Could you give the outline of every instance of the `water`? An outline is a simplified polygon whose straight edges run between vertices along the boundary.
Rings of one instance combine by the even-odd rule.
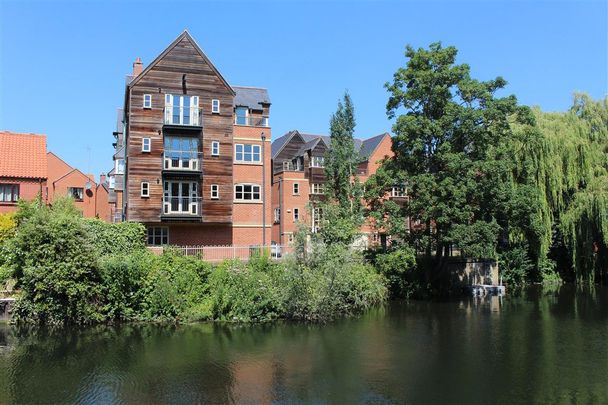
[[[118,403],[141,404],[179,403],[334,403],[339,404],[374,403],[506,403],[608,403],[608,289],[576,290],[570,285],[547,292],[532,288],[521,295],[483,301],[469,299],[447,302],[421,302],[395,303],[357,318],[324,325],[281,323],[258,325],[225,325],[203,324],[183,326],[135,325],[49,332],[18,331],[6,325],[0,325],[0,403]]]

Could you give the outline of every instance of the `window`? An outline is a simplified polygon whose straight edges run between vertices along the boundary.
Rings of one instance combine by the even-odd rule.
[[[149,227],[147,230],[147,244],[153,246],[157,246],[168,245],[168,240],[169,232],[168,227]]]
[[[200,166],[199,138],[195,137],[187,137],[165,136],[164,143],[164,169],[167,170],[194,171],[200,171],[201,164]]]
[[[299,195],[299,183],[294,183],[293,186],[293,195]]]
[[[321,183],[312,183],[311,186],[311,194],[323,194],[324,192],[324,185]]]
[[[84,188],[76,187],[68,187],[67,190],[67,195],[71,197],[76,201],[83,201],[84,193]]]
[[[280,208],[275,208],[274,211],[274,223],[279,223],[280,221]]]
[[[115,187],[115,177],[113,176],[109,176],[108,179],[108,185],[110,189],[114,189]]]
[[[199,183],[196,181],[179,181],[164,181],[163,186],[163,215],[197,216],[201,216],[201,198],[198,191],[199,187]]]
[[[151,94],[144,94],[143,97],[143,108],[146,109],[151,109],[152,107],[152,98]]]
[[[322,156],[312,156],[310,166],[313,167],[323,168],[324,166],[324,157]]]
[[[299,210],[298,208],[294,208],[293,211],[293,216],[294,222],[298,222],[299,220]]]
[[[217,99],[213,99],[212,102],[212,113],[220,113],[220,101]]]
[[[142,139],[142,152],[150,152],[151,150],[151,138],[146,137]]]
[[[391,190],[391,197],[404,197],[406,193],[406,191],[405,186],[393,186]]]
[[[242,201],[260,201],[261,197],[261,191],[260,193],[261,188],[259,185],[251,184],[236,184],[235,187],[235,200]]]
[[[0,184],[0,202],[17,202],[19,198],[19,185],[15,184]]]
[[[199,96],[193,96],[179,95],[165,94],[165,124],[182,125],[188,125],[199,126],[199,110],[198,106],[199,102]]]
[[[115,170],[118,175],[124,174],[125,166],[124,159],[118,159],[114,162],[116,162],[116,166]]]
[[[212,155],[215,156],[219,156],[220,152],[220,145],[219,141],[212,141],[212,149],[211,147]]]
[[[219,199],[219,185],[215,184],[212,184],[211,187],[211,199]]]
[[[248,109],[247,107],[236,107],[235,112],[235,124],[240,125],[247,125],[247,121]]]
[[[312,225],[312,232],[315,233],[319,231],[321,225],[322,213],[322,209],[318,207],[314,207],[312,211],[313,218]]]
[[[257,163],[261,162],[261,146],[252,144],[236,144],[235,147],[236,152],[235,155],[235,160],[238,162],[252,162]]]
[[[141,185],[141,197],[148,197],[150,196],[149,183],[147,182],[142,182]]]

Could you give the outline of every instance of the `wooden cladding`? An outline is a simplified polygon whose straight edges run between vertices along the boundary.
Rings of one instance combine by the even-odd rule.
[[[127,179],[127,219],[131,221],[160,222],[163,203],[163,182],[173,175],[163,171],[163,154],[164,136],[199,136],[202,155],[202,177],[200,181],[199,193],[202,198],[202,221],[210,223],[226,223],[232,221],[233,147],[233,93],[217,72],[199,52],[195,46],[187,37],[183,38],[170,49],[130,87],[128,94]],[[201,113],[202,131],[194,131],[190,128],[166,128],[164,124],[165,94],[198,96],[198,109]],[[142,182],[149,182],[150,197],[145,199],[140,197],[140,186]],[[220,199],[212,199],[209,191],[211,184],[219,185]],[[151,139],[151,153],[142,153],[142,141],[144,137]],[[211,146],[213,141],[220,142],[220,156],[211,156]],[[220,101],[220,113],[212,113],[212,103],[214,99]],[[144,109],[144,94],[151,94],[151,107]]]

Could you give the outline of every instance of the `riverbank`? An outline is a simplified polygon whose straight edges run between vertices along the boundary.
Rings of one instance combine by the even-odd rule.
[[[9,325],[0,326],[0,359],[0,403],[325,403],[466,403],[470,404],[557,403],[608,403],[608,363],[597,360],[608,358],[608,290],[604,287],[586,289],[564,285],[550,290],[533,287],[523,289],[520,294],[483,300],[469,297],[437,301],[392,302],[385,306],[367,311],[362,316],[321,324],[281,321],[259,324],[202,323],[187,325],[130,324],[49,330],[22,329]]]

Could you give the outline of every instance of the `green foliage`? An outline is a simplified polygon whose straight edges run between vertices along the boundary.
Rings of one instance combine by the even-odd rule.
[[[391,251],[377,254],[375,258],[375,264],[380,274],[384,275],[388,282],[388,287],[392,298],[408,298],[413,292],[413,286],[408,276],[416,269],[416,255],[414,249],[405,246],[401,246]]]
[[[0,244],[14,235],[16,229],[17,223],[12,213],[7,213],[3,214],[0,214]]]
[[[145,228],[142,224],[130,222],[112,223],[108,223],[99,219],[86,219],[84,222],[88,232],[91,236],[97,251],[100,256],[121,254],[126,255],[145,249]]]
[[[500,275],[501,275],[503,282],[510,286],[520,285],[524,283],[529,274],[533,270],[534,266],[528,255],[528,247],[524,245],[522,246],[514,246],[510,249],[500,254],[498,259]]]
[[[355,126],[354,107],[349,94],[345,93],[343,102],[339,102],[337,110],[332,116],[330,122],[330,130],[331,146],[326,153],[325,160],[325,172],[327,180],[325,184],[325,200],[317,202],[313,205],[321,210],[321,224],[320,235],[326,243],[342,243],[351,244],[359,233],[359,229],[364,220],[361,201],[363,194],[362,187],[357,176],[357,167],[361,159],[354,145],[354,130]]]
[[[7,261],[18,283],[21,293],[15,309],[15,320],[28,321],[46,324],[83,323],[100,320],[95,307],[100,298],[100,276],[97,265],[97,257],[91,239],[74,207],[70,203],[60,200],[51,207],[37,205],[20,224],[13,238],[6,242],[11,255]]]

